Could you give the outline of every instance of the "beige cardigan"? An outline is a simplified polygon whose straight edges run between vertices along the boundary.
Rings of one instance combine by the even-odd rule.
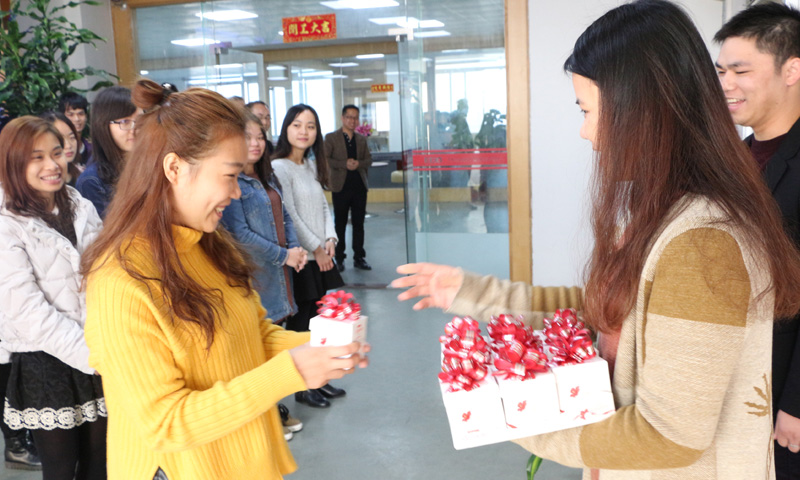
[[[590,468],[600,469],[600,480],[685,480],[689,479],[770,480],[775,478],[772,447],[771,388],[771,339],[774,298],[772,291],[759,296],[770,284],[770,276],[736,227],[725,221],[721,210],[700,197],[683,201],[656,240],[646,260],[639,284],[636,306],[623,323],[612,384],[617,413],[600,423],[517,440],[525,449],[568,466],[584,468],[584,479],[590,479]],[[527,285],[468,274],[449,311],[487,319],[487,314],[511,311],[532,318],[541,305],[534,303],[534,289]]]

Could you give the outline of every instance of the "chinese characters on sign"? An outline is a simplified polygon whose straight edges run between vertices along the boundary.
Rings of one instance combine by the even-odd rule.
[[[329,14],[325,15],[320,15],[296,17],[288,17],[282,19],[283,33],[283,42],[288,43],[317,40],[334,39],[337,37],[336,32],[336,21],[335,14]]]
[[[375,84],[371,85],[371,92],[374,93],[393,92],[394,90],[394,85],[392,84]]]

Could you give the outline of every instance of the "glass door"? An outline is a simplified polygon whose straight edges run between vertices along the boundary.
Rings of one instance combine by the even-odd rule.
[[[407,250],[409,262],[429,262],[457,265],[474,272],[509,278],[508,193],[505,125],[505,58],[503,49],[463,49],[438,52],[423,48],[422,39],[408,35],[398,35],[398,64],[404,169],[404,184]]]

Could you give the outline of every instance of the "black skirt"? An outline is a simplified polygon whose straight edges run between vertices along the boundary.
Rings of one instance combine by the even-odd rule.
[[[324,272],[321,271],[316,261],[311,260],[307,262],[306,266],[299,272],[293,271],[294,289],[295,299],[297,303],[312,301],[317,301],[329,291],[335,289],[343,287],[345,283],[336,267]]]
[[[44,352],[12,353],[11,360],[11,372],[5,400],[4,421],[12,429],[42,429],[46,430],[75,428],[86,422],[96,421],[100,417],[108,417],[107,413],[100,376],[86,374],[69,366],[58,359]]]

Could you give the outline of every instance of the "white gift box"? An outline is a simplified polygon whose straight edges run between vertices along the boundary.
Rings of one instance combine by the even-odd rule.
[[[530,379],[508,378],[496,377],[500,394],[503,404],[507,426],[511,429],[529,430],[533,428],[542,433],[559,429],[559,422],[560,412],[555,375],[551,372],[536,373],[535,378]]]
[[[595,357],[582,363],[555,367],[552,370],[555,376],[562,421],[564,428],[570,428],[597,422],[610,416],[616,411],[610,383],[608,364],[603,358]]]
[[[347,345],[355,341],[363,343],[366,341],[368,316],[360,315],[356,320],[335,320],[318,315],[310,319],[309,329],[311,334],[310,337],[310,346],[340,346]]]
[[[507,430],[497,384],[493,378],[489,376],[479,383],[480,386],[468,391],[448,391],[451,385],[440,382],[443,400],[450,426],[454,447],[459,450],[501,441]]]

